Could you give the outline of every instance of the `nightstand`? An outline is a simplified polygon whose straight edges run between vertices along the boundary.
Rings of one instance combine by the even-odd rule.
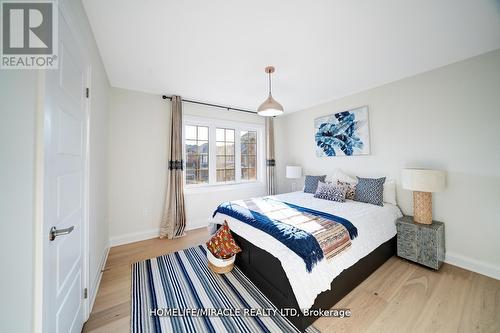
[[[414,222],[412,216],[404,216],[396,221],[397,230],[397,254],[398,256],[421,264],[437,270],[441,267],[445,257],[445,250],[444,223],[435,221],[428,225]]]

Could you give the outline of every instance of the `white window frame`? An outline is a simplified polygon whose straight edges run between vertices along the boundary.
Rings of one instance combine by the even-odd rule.
[[[186,170],[184,162],[183,180],[185,189],[210,188],[230,186],[230,187],[239,186],[260,185],[264,184],[265,178],[265,140],[264,125],[244,122],[231,121],[213,118],[203,117],[198,116],[184,115],[183,118],[182,143],[183,161],[186,161],[185,134],[185,127],[190,125],[193,126],[205,126],[209,128],[209,182],[206,184],[186,184]],[[216,177],[216,128],[235,129],[235,181],[227,182],[217,182]],[[241,180],[241,131],[253,131],[257,132],[257,154],[256,158],[257,176],[257,180]]]

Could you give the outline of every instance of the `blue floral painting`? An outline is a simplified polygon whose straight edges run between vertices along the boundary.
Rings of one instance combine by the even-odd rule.
[[[329,156],[342,156],[365,155],[370,153],[369,136],[368,107],[364,106],[358,108],[333,114],[328,116],[315,119],[315,132],[316,152],[318,157]]]

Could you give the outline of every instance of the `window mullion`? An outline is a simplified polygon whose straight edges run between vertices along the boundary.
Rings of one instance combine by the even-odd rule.
[[[216,128],[214,125],[210,125],[209,128],[209,184],[216,184]]]
[[[241,129],[236,127],[235,132],[235,181],[240,183],[241,179],[241,139],[240,134],[241,136]]]

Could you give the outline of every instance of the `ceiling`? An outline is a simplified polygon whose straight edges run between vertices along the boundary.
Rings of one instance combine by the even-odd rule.
[[[255,110],[266,97],[267,79],[264,69],[268,64],[277,68],[273,78],[273,96],[290,112],[302,109],[500,48],[500,0],[316,0],[312,1],[240,0],[183,1],[161,0],[135,1],[125,0],[83,0],[111,85],[117,87],[159,94],[177,94],[186,98]]]

